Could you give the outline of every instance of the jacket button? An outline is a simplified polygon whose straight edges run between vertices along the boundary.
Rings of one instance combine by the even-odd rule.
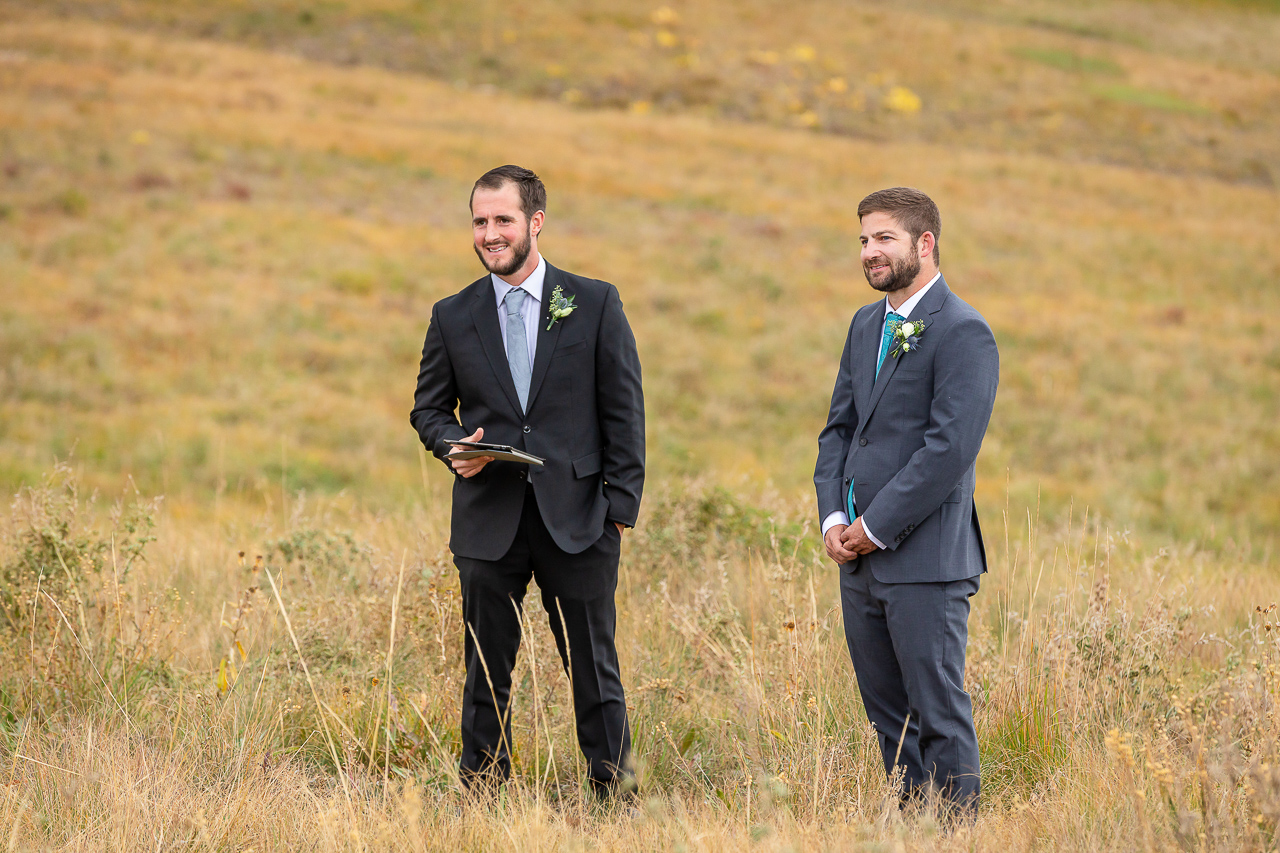
[[[527,477],[526,476],[525,472],[521,471],[517,474],[518,479],[523,480]]]
[[[528,425],[524,425],[522,429],[525,434],[527,434],[531,432],[531,427]]]
[[[862,446],[866,446],[868,442],[866,438],[860,438],[859,441],[859,445]]]
[[[851,478],[847,477],[845,478],[844,479],[844,484],[846,485],[850,484],[851,480]]]

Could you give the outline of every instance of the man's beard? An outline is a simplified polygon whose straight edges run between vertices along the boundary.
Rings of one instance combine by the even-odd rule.
[[[864,272],[870,285],[877,291],[888,293],[897,292],[910,286],[919,273],[921,268],[920,260],[914,253],[902,258],[889,258],[889,275],[879,285],[872,280],[869,270],[864,267]]]
[[[510,275],[520,269],[527,260],[532,248],[530,227],[527,231],[525,237],[521,242],[512,244],[511,248],[513,253],[510,261],[504,264],[498,261],[491,263],[490,259],[480,246],[472,246],[485,268],[491,273],[500,276]]]

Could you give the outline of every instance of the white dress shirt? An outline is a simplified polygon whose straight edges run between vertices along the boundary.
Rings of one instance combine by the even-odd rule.
[[[542,303],[543,288],[546,272],[546,260],[539,256],[539,261],[534,271],[518,286],[527,292],[522,308],[529,354],[529,365],[533,365],[535,356],[539,322],[541,315],[540,307]],[[507,347],[507,313],[504,300],[508,293],[515,288],[497,275],[490,273],[497,303],[497,308],[504,351]]]
[[[885,312],[881,319],[881,327],[883,331],[884,318],[891,312],[898,314],[905,320],[910,319],[912,313],[919,303],[941,276],[939,271],[928,283],[896,309],[892,307],[887,296],[884,303]],[[824,520],[822,526],[822,535],[825,539],[826,532],[832,527],[839,524],[847,526],[852,522],[845,510],[838,510],[829,514]],[[869,539],[880,549],[884,549],[885,545],[876,537],[866,525],[864,520],[863,529]],[[887,345],[881,334],[881,352]]]

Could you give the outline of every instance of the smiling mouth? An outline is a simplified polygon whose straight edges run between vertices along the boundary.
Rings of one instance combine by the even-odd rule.
[[[501,244],[491,245],[485,247],[485,251],[492,254],[496,254],[506,250],[509,246],[509,244],[503,243]]]
[[[869,273],[873,273],[881,270],[885,270],[889,269],[889,264],[886,262],[875,262],[877,263],[867,265],[866,268]]]

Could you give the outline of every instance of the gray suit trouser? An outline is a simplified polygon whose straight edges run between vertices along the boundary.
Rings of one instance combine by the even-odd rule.
[[[979,590],[979,577],[947,582],[886,584],[876,580],[863,560],[854,572],[841,571],[841,598],[846,637],[866,712],[876,731],[886,771],[892,775],[896,761],[905,774],[906,797],[922,794],[931,786],[952,803],[966,810],[976,809],[980,790],[978,745],[972,715],[972,702],[963,685],[970,597]],[[901,737],[906,722],[906,737]]]

